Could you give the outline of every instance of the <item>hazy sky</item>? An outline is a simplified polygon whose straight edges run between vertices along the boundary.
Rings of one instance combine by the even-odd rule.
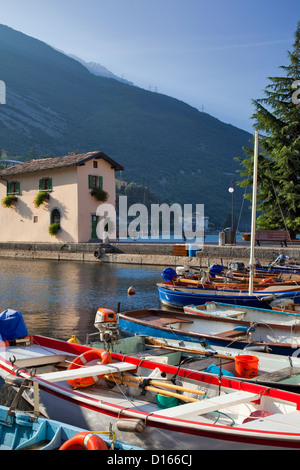
[[[226,122],[252,132],[251,116],[253,112],[252,100],[263,96],[263,90],[268,82],[267,77],[280,75],[279,66],[288,64],[287,50],[291,50],[297,23],[300,19],[300,0],[98,0],[8,0],[0,0],[0,23],[43,41],[54,47],[78,56],[87,61],[99,62],[115,74],[128,80],[140,87],[175,97]]]

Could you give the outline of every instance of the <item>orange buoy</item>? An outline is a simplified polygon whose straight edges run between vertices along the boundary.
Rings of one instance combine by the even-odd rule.
[[[266,278],[264,279],[259,283],[262,284],[268,283],[273,284],[277,282],[272,278]]]
[[[104,440],[97,435],[90,432],[82,432],[77,434],[63,444],[59,449],[60,450],[108,450],[107,446]]]
[[[130,295],[134,295],[136,291],[135,290],[133,286],[130,286],[128,290],[128,294]]]
[[[104,364],[108,364],[112,362],[111,354],[103,349],[91,349],[78,356],[74,359],[70,365],[67,370],[77,369],[82,366],[85,367],[87,363],[100,358],[102,361],[100,365]],[[72,388],[76,388],[87,387],[92,385],[96,383],[103,375],[93,377],[82,377],[80,378],[67,380],[68,384],[72,386]]]

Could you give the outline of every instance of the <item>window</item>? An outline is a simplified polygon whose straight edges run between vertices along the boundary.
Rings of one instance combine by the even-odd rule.
[[[50,222],[51,224],[56,223],[58,223],[60,226],[61,214],[59,210],[55,208],[55,209],[52,210],[51,215]]]
[[[93,161],[93,168],[98,168],[98,161]]]
[[[52,191],[52,178],[43,178],[39,180],[39,191]]]
[[[7,195],[14,194],[20,194],[20,183],[16,181],[11,181],[13,182],[7,182]]]
[[[89,185],[89,189],[100,188],[102,189],[103,183],[103,177],[98,175],[89,175],[88,177]]]
[[[33,223],[38,223],[38,216],[34,216],[33,219]]]

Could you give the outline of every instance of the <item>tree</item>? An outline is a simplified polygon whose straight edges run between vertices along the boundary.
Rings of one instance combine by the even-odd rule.
[[[295,99],[295,86],[299,85],[300,71],[300,21],[295,34],[295,39],[292,52],[288,52],[289,65],[280,67],[284,73],[279,77],[269,77],[270,82],[264,91],[265,97],[260,99],[253,100],[255,111],[252,117],[255,121],[254,127],[259,133],[258,184],[257,207],[260,214],[257,220],[257,227],[263,229],[288,229],[293,239],[300,230],[300,106]],[[251,177],[253,169],[253,150],[245,149],[247,156],[240,161],[246,169],[239,172],[247,177],[239,184],[244,187],[252,183]]]

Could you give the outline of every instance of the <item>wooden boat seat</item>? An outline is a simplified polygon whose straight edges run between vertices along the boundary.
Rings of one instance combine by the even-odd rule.
[[[261,380],[273,382],[278,382],[280,381],[288,378],[295,375],[300,375],[300,368],[298,367],[294,367],[290,366],[292,367],[287,367],[276,371],[264,373],[259,375],[258,378],[261,382]]]
[[[148,320],[152,324],[156,326],[163,327],[170,324],[175,323],[183,323],[181,324],[193,323],[193,321],[191,320],[184,319],[173,317],[166,317],[150,316],[146,317],[146,316],[142,318],[143,321],[148,322]]]
[[[243,330],[230,330],[220,333],[218,333],[218,337],[219,336],[226,338],[233,339],[237,337],[244,336],[247,334],[247,331]]]
[[[163,410],[158,412],[159,415],[166,417],[185,419],[187,419],[203,414],[219,410],[226,407],[241,404],[247,402],[254,401],[260,398],[260,395],[249,392],[242,391],[238,391],[227,394],[224,394],[216,397],[208,398],[198,401],[181,405]]]
[[[235,318],[241,319],[245,314],[245,311],[241,310],[233,310],[227,309],[227,310],[221,313],[217,316],[222,316],[226,317]]]
[[[55,382],[93,376],[104,375],[110,373],[115,373],[127,371],[132,370],[136,370],[137,366],[129,363],[123,362],[118,362],[110,364],[89,366],[76,369],[67,370],[52,372],[41,374],[37,377],[46,380],[50,382]]]

